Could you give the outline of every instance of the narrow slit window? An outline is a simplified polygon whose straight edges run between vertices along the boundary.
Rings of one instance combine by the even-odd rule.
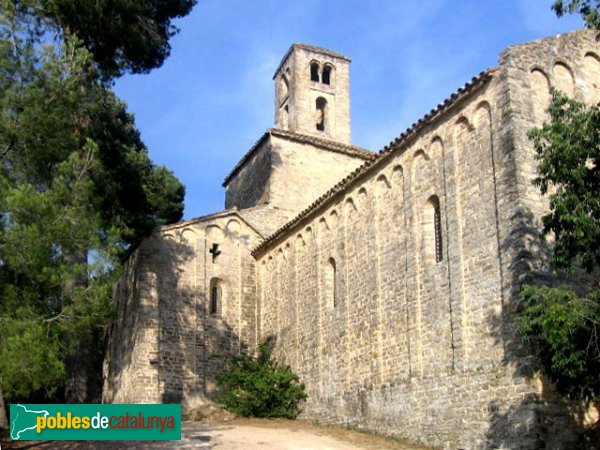
[[[319,131],[325,131],[326,124],[327,104],[326,98],[321,97],[316,98],[316,108],[315,119],[316,129]]]
[[[434,212],[434,221],[435,243],[435,252],[436,262],[441,262],[443,258],[442,236],[441,215],[439,202],[435,205]]]
[[[209,314],[212,315],[220,315],[221,311],[222,293],[221,285],[220,284],[220,280],[216,279],[212,279],[210,285],[210,291]]]
[[[325,268],[323,275],[323,287],[324,295],[327,306],[331,309],[336,308],[338,303],[337,301],[336,284],[336,263],[334,258],[329,258],[328,262],[326,263]]]
[[[319,64],[315,62],[312,62],[310,66],[310,73],[311,81],[319,82]]]
[[[437,196],[433,195],[428,200],[423,211],[422,220],[422,227],[423,249],[425,260],[437,263],[443,261],[443,252],[442,229],[441,212],[439,200]]]

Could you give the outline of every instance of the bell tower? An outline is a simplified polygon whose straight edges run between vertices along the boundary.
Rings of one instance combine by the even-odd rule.
[[[275,128],[307,135],[312,135],[350,145],[351,136],[350,121],[349,74],[350,60],[343,55],[321,48],[300,44],[293,44],[282,60],[273,78],[275,82]]]

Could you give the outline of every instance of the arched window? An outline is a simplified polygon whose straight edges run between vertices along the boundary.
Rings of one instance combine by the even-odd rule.
[[[330,85],[331,81],[331,77],[332,67],[328,65],[325,65],[323,69],[322,76],[322,83],[328,85]]]
[[[329,308],[334,308],[337,306],[336,285],[336,264],[334,258],[330,258],[325,265],[323,276],[323,292],[326,303]]]
[[[280,90],[279,92],[280,96],[279,101],[280,105],[287,97],[289,92],[289,83],[288,79],[286,75],[282,75],[280,83]]]
[[[283,109],[282,119],[281,128],[287,130],[289,127],[289,109],[288,105],[285,105]]]
[[[217,278],[212,278],[210,284],[209,315],[221,315],[222,307],[222,290],[221,281]]]
[[[310,71],[311,81],[319,82],[319,64],[316,62],[312,62],[310,65]]]
[[[326,114],[327,100],[321,96],[316,99],[316,110],[315,119],[316,129],[320,131],[325,131],[326,119]]]
[[[430,261],[441,262],[443,258],[442,233],[441,213],[439,201],[438,197],[434,195],[429,198],[426,204],[423,212],[422,223],[422,234],[425,259]]]

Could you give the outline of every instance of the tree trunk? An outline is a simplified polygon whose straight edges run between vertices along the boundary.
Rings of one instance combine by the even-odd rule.
[[[2,388],[0,386],[0,430],[3,429],[8,429],[9,427],[5,406]]]
[[[65,389],[65,399],[67,403],[101,403],[103,383],[103,362],[105,354],[106,343],[106,339],[100,330],[95,330],[91,332],[92,336],[83,334],[79,336],[74,350],[68,354],[65,361],[65,365],[67,372],[67,377]]]

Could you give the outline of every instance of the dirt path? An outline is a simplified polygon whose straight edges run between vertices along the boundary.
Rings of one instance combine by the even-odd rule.
[[[301,421],[271,420],[237,420],[212,424],[184,422],[181,441],[93,441],[44,442],[30,441],[25,442],[17,441],[10,442],[2,441],[2,449],[37,450],[97,450],[120,449],[142,450],[167,449],[171,450],[206,449],[241,450],[262,450],[266,449],[283,450],[421,450],[426,448],[406,444],[390,439],[335,427],[320,426]]]

